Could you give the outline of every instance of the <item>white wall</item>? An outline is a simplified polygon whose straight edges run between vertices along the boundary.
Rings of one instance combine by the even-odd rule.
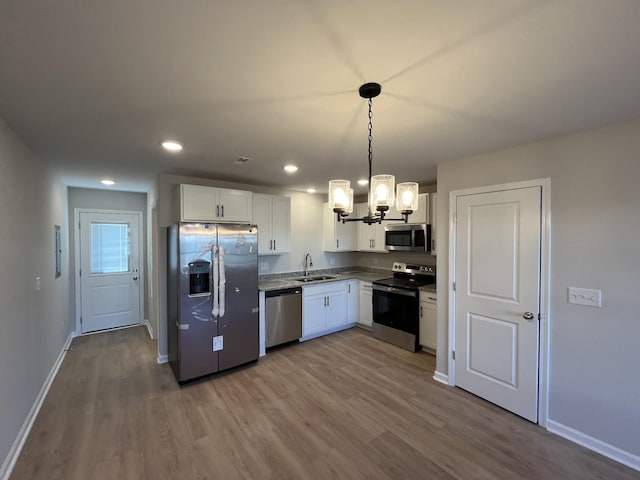
[[[640,120],[476,157],[438,164],[438,288],[444,299],[448,284],[449,194],[451,190],[547,177],[551,178],[551,287],[549,419],[636,456],[640,456],[640,376],[637,372],[640,331],[638,292],[640,285],[640,156]],[[567,286],[602,289],[603,304],[601,309],[567,304]],[[438,347],[437,370],[447,374],[447,302],[440,302],[438,312]]]
[[[67,189],[60,181],[49,174],[45,165],[40,165],[29,150],[1,118],[0,120],[0,257],[0,324],[2,328],[0,335],[0,477],[8,464],[8,455],[34,403],[72,330],[72,316],[69,308],[71,296],[70,280],[67,203]],[[55,279],[54,225],[60,225],[62,240],[62,275]],[[40,277],[40,290],[36,291],[36,277]]]

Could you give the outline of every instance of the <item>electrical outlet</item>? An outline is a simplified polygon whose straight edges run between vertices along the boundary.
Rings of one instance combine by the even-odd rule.
[[[264,262],[260,262],[260,268],[261,272],[264,272],[269,270],[269,262],[267,261],[262,261]]]
[[[41,277],[36,277],[35,280],[35,289],[36,291],[40,291],[41,287]]]
[[[599,290],[572,287],[568,287],[568,303],[572,304],[576,304],[590,306],[594,307],[601,308],[601,291]]]
[[[330,258],[330,264],[331,266],[335,266],[335,258],[331,257],[333,258]]]

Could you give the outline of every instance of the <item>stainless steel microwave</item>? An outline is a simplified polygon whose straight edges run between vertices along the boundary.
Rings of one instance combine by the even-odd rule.
[[[431,225],[427,224],[389,224],[385,226],[385,248],[390,251],[401,251],[424,252],[429,252],[431,243]]]

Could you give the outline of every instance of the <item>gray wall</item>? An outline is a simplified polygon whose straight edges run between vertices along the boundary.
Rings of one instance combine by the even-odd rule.
[[[149,291],[148,286],[149,278],[147,264],[147,250],[148,246],[147,237],[147,195],[143,193],[128,192],[113,190],[90,189],[70,187],[68,191],[68,214],[72,224],[74,217],[74,209],[79,208],[113,210],[132,211],[143,211],[143,219],[141,227],[141,232],[144,252],[140,252],[140,257],[143,268],[144,282],[144,319],[149,311]],[[73,254],[75,247],[75,228],[71,224],[69,232],[71,255],[71,268],[75,270],[75,259]],[[74,296],[73,305],[75,305],[75,276],[72,276],[72,281]]]
[[[72,330],[72,317],[69,306],[71,293],[70,280],[67,203],[67,188],[48,172],[46,165],[38,163],[30,151],[0,118],[0,256],[0,405],[0,478],[7,467],[7,457],[34,403]],[[55,279],[54,225],[60,225],[62,237],[62,275]],[[35,283],[36,276],[41,278],[40,290],[36,292]]]
[[[640,120],[472,158],[442,163],[438,167],[438,289],[443,300],[438,306],[438,349],[437,370],[447,374],[448,308],[445,293],[448,285],[449,195],[450,190],[551,177],[551,282],[549,419],[633,454],[640,455],[640,376],[637,372],[640,331],[638,292],[640,285],[640,224],[638,210],[640,206]],[[602,289],[602,309],[567,304],[567,286]]]

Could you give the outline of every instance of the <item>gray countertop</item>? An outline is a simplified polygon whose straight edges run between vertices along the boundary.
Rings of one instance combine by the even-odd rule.
[[[308,282],[301,282],[295,280],[303,277],[299,275],[297,276],[285,277],[276,279],[262,280],[259,281],[259,290],[264,291],[269,291],[287,288],[297,287],[301,287],[305,285],[313,285],[331,282],[351,280],[353,279],[371,282],[392,276],[394,274],[390,271],[379,271],[375,272],[361,271],[347,271],[336,274],[325,274],[333,277],[327,279]],[[423,292],[437,294],[435,285],[420,287],[419,290]],[[324,274],[317,272],[310,272],[309,275],[311,277]]]
[[[355,279],[365,281],[373,281],[392,276],[392,272],[388,271],[375,272],[355,271],[347,271],[334,274],[332,278],[324,280],[320,280],[309,282],[300,282],[295,279],[303,277],[295,276],[276,279],[262,280],[259,281],[259,290],[264,291],[268,291],[286,288],[297,287],[307,285],[313,285],[337,281],[343,281]],[[310,271],[309,276],[313,277],[316,273]]]

